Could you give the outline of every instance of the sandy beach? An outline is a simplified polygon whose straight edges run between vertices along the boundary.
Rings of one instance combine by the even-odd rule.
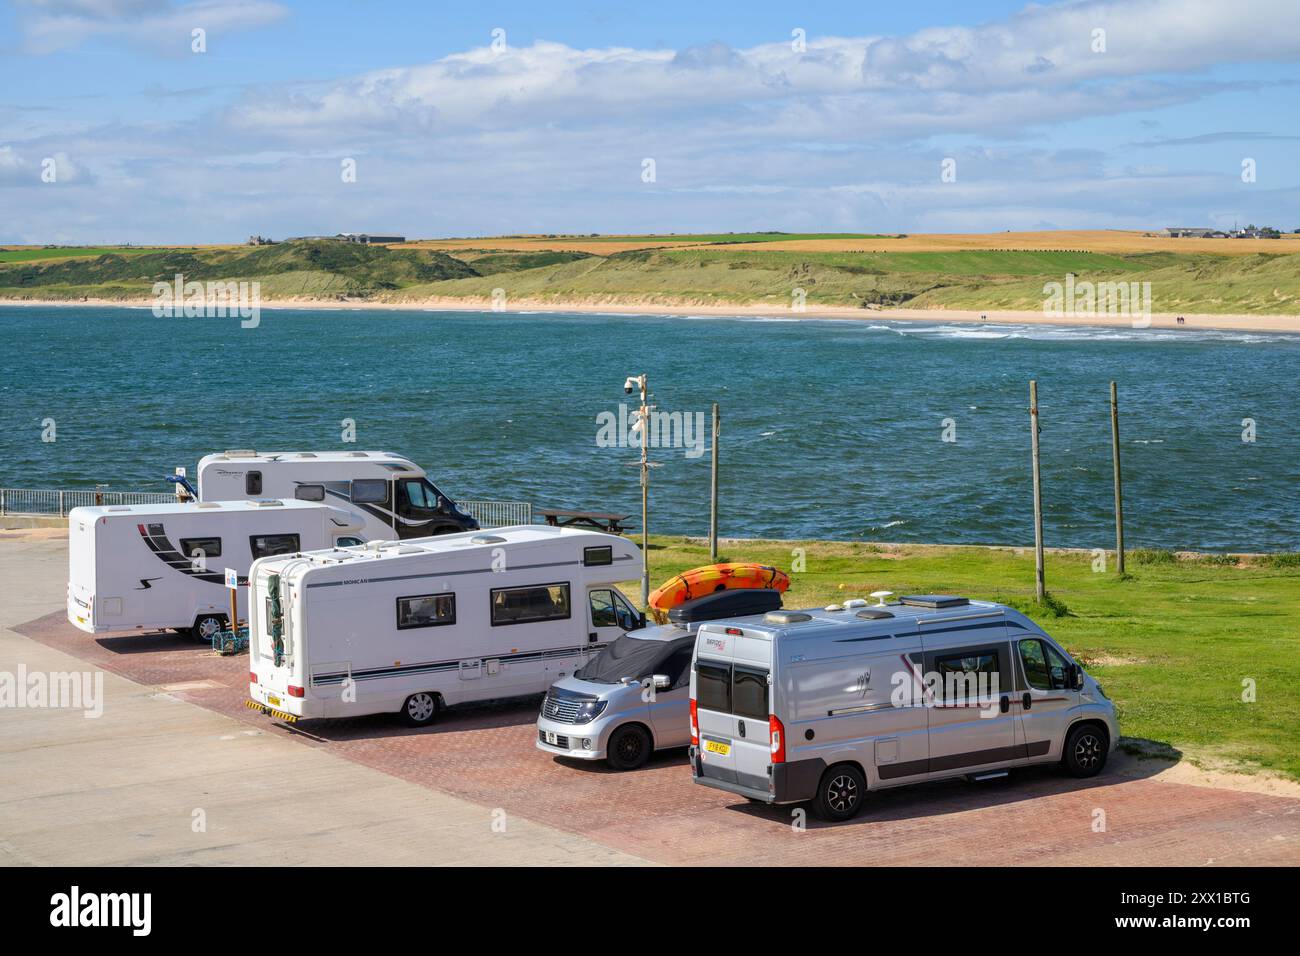
[[[1182,314],[1183,324],[1175,314],[1153,314],[1149,323],[1122,316],[1098,315],[1050,315],[1036,310],[997,310],[979,311],[936,309],[876,308],[812,306],[800,311],[758,303],[715,305],[652,302],[633,298],[588,299],[569,301],[510,299],[498,310],[488,298],[432,297],[418,300],[328,299],[293,297],[261,302],[261,309],[428,311],[482,311],[649,315],[673,315],[867,321],[899,321],[1087,327],[1219,330],[1300,334],[1300,315]],[[106,300],[102,299],[57,300],[0,298],[0,307],[86,307],[153,308],[153,299]]]

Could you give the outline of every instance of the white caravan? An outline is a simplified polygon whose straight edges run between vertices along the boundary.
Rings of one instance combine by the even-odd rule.
[[[642,576],[640,549],[622,537],[570,528],[520,525],[479,533],[467,533],[260,560],[250,569],[250,706],[282,719],[347,717],[381,713],[398,714],[411,725],[428,724],[444,705],[537,694],[587,661],[590,655],[645,621],[615,586]]]
[[[69,512],[69,576],[66,610],[70,623],[91,634],[172,629],[190,632],[200,642],[226,626],[229,613],[229,592],[224,585],[224,570],[231,567],[244,580],[253,561],[267,556],[334,546],[354,546],[365,542],[360,522],[350,513],[334,507],[289,499],[250,501],[78,507]],[[244,589],[238,594],[240,616],[247,615]]]
[[[476,530],[480,526],[428,480],[425,470],[403,456],[378,451],[258,452],[251,450],[231,450],[202,457],[198,466],[196,491],[199,501],[220,501],[276,497],[328,503],[354,512],[363,523],[366,540],[403,539]]]
[[[1120,739],[1115,709],[1098,684],[1030,619],[1007,606],[942,595],[921,595],[869,607],[861,600],[804,611],[775,611],[762,616],[707,622],[697,632],[691,686],[691,760],[695,782],[766,803],[811,802],[821,817],[840,821],[855,815],[870,790],[959,776],[1004,776],[1011,767],[1058,762],[1076,777],[1097,774]]]

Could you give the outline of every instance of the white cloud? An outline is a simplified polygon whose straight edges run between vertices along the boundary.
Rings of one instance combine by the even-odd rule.
[[[184,5],[167,0],[21,0],[19,23],[26,51],[32,53],[50,53],[76,47],[89,40],[101,38],[125,41],[137,45],[181,53],[190,51],[191,30],[202,28],[210,35],[224,32],[265,26],[285,16],[288,9],[270,0],[198,0]]]

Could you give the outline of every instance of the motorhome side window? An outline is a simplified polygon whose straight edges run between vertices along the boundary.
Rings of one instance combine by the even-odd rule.
[[[295,489],[295,499],[314,502],[323,502],[325,499],[325,488],[323,484],[300,484]]]
[[[992,676],[980,677],[980,675],[996,675],[998,686],[1002,687],[998,652],[991,648],[979,648],[935,658],[934,669],[940,679],[937,689],[947,702],[977,697],[981,689],[979,681],[984,680],[983,689],[987,692],[992,689]]]
[[[194,558],[200,557],[207,558],[213,558],[221,556],[221,538],[208,537],[201,538],[180,539],[181,553],[187,557]]]
[[[388,483],[383,479],[355,479],[351,482],[350,497],[354,503],[370,503],[381,504],[387,502],[387,493]]]
[[[491,594],[491,622],[493,626],[517,624],[569,618],[571,614],[569,583],[552,584],[514,588],[492,589]]]
[[[270,535],[258,535],[250,536],[250,549],[254,559],[283,554],[291,554],[300,551],[300,538],[298,534],[274,534]]]
[[[584,558],[583,562],[585,566],[608,566],[613,564],[613,555],[612,546],[600,546],[596,547],[588,547],[584,548]]]
[[[455,613],[455,595],[451,593],[397,598],[397,629],[423,628],[454,624],[456,620]]]
[[[250,471],[245,473],[245,493],[249,496],[260,496],[263,492],[262,472],[258,471]]]
[[[1064,689],[1067,683],[1068,663],[1062,655],[1045,642],[1037,638],[1028,638],[1020,641],[1018,646],[1026,680],[1032,688],[1041,690]]]

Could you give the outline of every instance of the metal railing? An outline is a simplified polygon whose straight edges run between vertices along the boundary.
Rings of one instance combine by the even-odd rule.
[[[470,515],[484,528],[534,523],[532,505],[528,502],[484,500],[457,500],[457,506]]]
[[[176,502],[175,494],[166,492],[116,492],[104,490],[86,489],[61,490],[0,488],[0,514],[66,516],[71,509],[83,506],[149,504]]]
[[[95,506],[174,503],[178,500],[174,494],[167,492],[135,492],[86,489],[65,490],[0,488],[0,514],[66,516],[71,509],[83,506]],[[486,500],[458,500],[458,506],[472,516],[484,528],[533,523],[533,510],[530,502]]]

